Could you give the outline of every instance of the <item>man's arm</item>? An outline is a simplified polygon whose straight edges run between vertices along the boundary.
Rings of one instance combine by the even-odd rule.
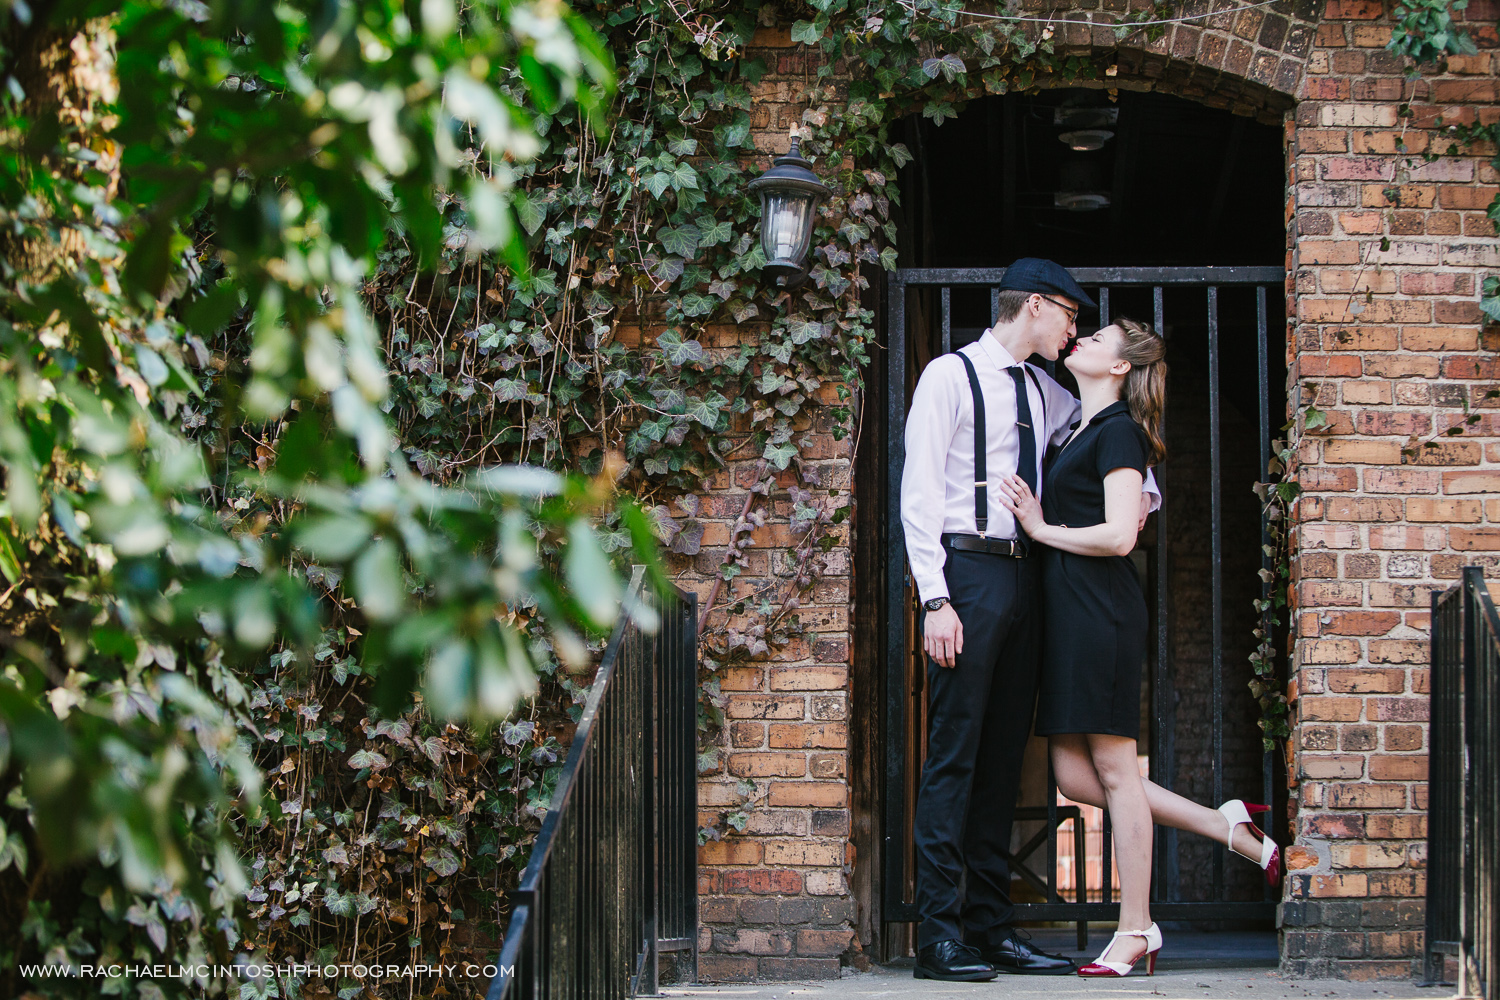
[[[954,389],[954,381],[942,368],[957,363],[956,359],[938,358],[926,367],[919,380],[908,415],[904,433],[905,453],[901,489],[901,514],[908,560],[922,602],[949,595],[943,571],[945,556],[940,542],[945,510],[945,465],[957,424],[959,400]]]
[[[945,558],[940,540],[946,507],[945,466],[957,425],[959,400],[953,374],[942,367],[960,363],[955,359],[940,358],[929,364],[920,378],[907,419],[901,498],[901,509],[908,559],[921,601],[950,596],[943,570]],[[963,647],[962,624],[951,604],[946,604],[937,611],[925,614],[923,649],[941,667],[952,668]]]

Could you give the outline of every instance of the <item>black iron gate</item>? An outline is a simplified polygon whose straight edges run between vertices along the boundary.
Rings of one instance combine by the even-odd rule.
[[[1273,293],[1279,342],[1284,273],[1280,267],[1166,267],[1162,268],[1072,268],[1072,273],[1099,301],[1100,326],[1109,324],[1112,305],[1130,298],[1134,315],[1151,320],[1171,340],[1174,323],[1197,297],[1203,310],[1181,325],[1206,338],[1208,413],[1210,517],[1208,525],[1166,525],[1166,510],[1158,513],[1147,590],[1152,613],[1150,778],[1172,789],[1174,766],[1170,669],[1173,621],[1162,610],[1168,606],[1168,531],[1207,530],[1211,552],[1208,586],[1212,644],[1212,793],[1215,805],[1224,799],[1224,617],[1221,398],[1225,386],[1256,391],[1257,443],[1233,442],[1233,447],[1257,447],[1261,476],[1270,461],[1272,414],[1269,293]],[[924,686],[914,593],[907,568],[899,505],[907,405],[921,356],[909,365],[909,348],[920,340],[931,345],[933,355],[950,351],[981,335],[983,327],[956,321],[956,303],[989,293],[989,323],[994,323],[1003,269],[905,269],[888,278],[886,307],[888,339],[886,382],[888,441],[886,550],[884,744],[886,748],[882,890],[883,920],[890,922],[914,921],[911,821],[923,744]],[[1042,875],[1019,864],[1016,871],[1040,891],[1045,902],[1017,903],[1019,920],[1080,921],[1080,946],[1088,920],[1113,921],[1119,912],[1111,892],[1111,851],[1107,812],[1104,819],[1101,901],[1087,902],[1082,890],[1086,871],[1079,857],[1075,877],[1079,899],[1065,902],[1056,889],[1058,823],[1072,818],[1075,845],[1081,843],[1077,810],[1059,805],[1049,765],[1045,806],[1018,813],[1018,819],[1046,820],[1043,830],[1017,853],[1019,858],[1046,845],[1046,862]],[[1207,900],[1183,901],[1174,830],[1158,828],[1153,869],[1153,915],[1161,919],[1271,920],[1276,902],[1268,889],[1263,899],[1231,901],[1225,895],[1224,847],[1214,846]],[[1221,298],[1232,294],[1240,308],[1254,308],[1254,348],[1235,342],[1232,367],[1255,366],[1253,384],[1238,370],[1227,383],[1222,377]],[[1263,754],[1260,771],[1264,801],[1272,803],[1272,758]],[[1172,490],[1170,461],[1157,475],[1164,493]],[[1248,327],[1248,316],[1233,315],[1237,330]]]

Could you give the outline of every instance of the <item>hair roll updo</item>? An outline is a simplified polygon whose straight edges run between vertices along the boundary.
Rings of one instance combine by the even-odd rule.
[[[1166,343],[1150,325],[1119,316],[1113,321],[1122,333],[1119,357],[1132,365],[1124,381],[1123,396],[1132,417],[1145,431],[1150,447],[1149,466],[1159,465],[1166,457],[1163,429],[1166,400],[1166,379],[1168,368],[1164,360]]]

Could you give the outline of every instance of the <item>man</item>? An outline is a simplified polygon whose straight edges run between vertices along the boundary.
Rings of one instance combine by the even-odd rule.
[[[991,980],[999,973],[1070,974],[1072,961],[1034,949],[1011,925],[1008,850],[1024,752],[1032,722],[1038,671],[1037,559],[1027,558],[1027,541],[999,499],[999,479],[1014,470],[1040,496],[1042,460],[1049,443],[1065,441],[1080,415],[1080,403],[1045,373],[1022,362],[1033,354],[1055,361],[1075,335],[1078,311],[1097,306],[1064,268],[1050,261],[1024,257],[1003,273],[996,324],[974,343],[932,361],[921,374],[906,425],[901,507],[909,564],[923,607],[923,647],[928,657],[929,744],[914,817],[919,925],[915,977],[959,981]]]

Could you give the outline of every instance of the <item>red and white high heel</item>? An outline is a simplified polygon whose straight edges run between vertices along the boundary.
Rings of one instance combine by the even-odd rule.
[[[1268,885],[1275,887],[1280,884],[1281,870],[1279,846],[1252,822],[1249,815],[1269,812],[1269,806],[1248,803],[1233,798],[1217,808],[1228,824],[1228,846],[1231,851],[1258,863],[1264,872]],[[1233,837],[1236,826],[1249,825],[1251,829],[1261,840],[1261,850],[1259,858],[1239,851],[1233,847]]]
[[[1078,969],[1078,975],[1082,977],[1125,977],[1131,972],[1135,964],[1142,958],[1147,958],[1147,975],[1154,975],[1155,964],[1163,943],[1161,933],[1154,921],[1146,930],[1118,931],[1112,936],[1110,943],[1097,960]],[[1108,961],[1104,958],[1119,938],[1139,937],[1144,939],[1148,949],[1129,963]]]

